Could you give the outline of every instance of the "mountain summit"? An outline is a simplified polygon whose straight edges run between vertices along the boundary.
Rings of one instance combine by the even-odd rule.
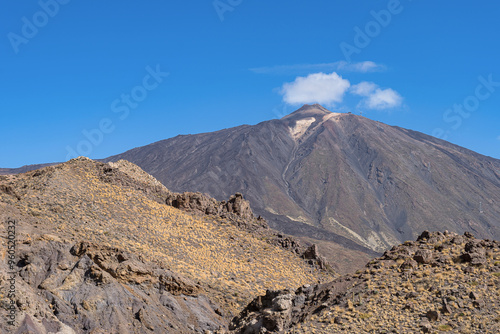
[[[460,233],[471,231],[483,238],[500,239],[500,161],[418,132],[388,125],[348,113],[333,113],[318,105],[306,105],[282,119],[266,121],[253,126],[245,125],[210,133],[180,136],[128,151],[107,160],[112,161],[124,159],[137,164],[174,191],[194,190],[208,193],[219,200],[239,191],[250,201],[254,211],[267,219],[272,227],[291,234],[316,240],[325,255],[334,254],[336,259],[348,267],[352,266],[353,256],[341,257],[342,249],[357,252],[356,259],[363,261],[395,244],[415,238],[424,230],[448,230]]]
[[[309,105],[307,104],[295,111],[290,114],[283,117],[282,120],[287,120],[303,118],[316,116],[317,117],[323,117],[327,115],[333,114],[335,113],[333,113],[322,106],[318,104]]]

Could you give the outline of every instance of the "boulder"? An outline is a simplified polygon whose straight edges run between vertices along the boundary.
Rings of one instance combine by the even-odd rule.
[[[439,320],[440,316],[440,315],[439,311],[435,310],[429,310],[426,314],[427,319],[430,321],[434,322]]]
[[[433,258],[433,252],[430,250],[422,249],[418,249],[420,250],[417,250],[413,258],[417,263],[422,264],[429,264],[432,262]]]

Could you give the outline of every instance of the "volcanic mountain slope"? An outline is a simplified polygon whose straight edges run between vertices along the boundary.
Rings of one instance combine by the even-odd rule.
[[[125,159],[137,164],[172,190],[179,191],[192,190],[205,192],[219,199],[226,198],[232,193],[241,192],[250,202],[256,213],[267,219],[272,227],[293,235],[304,236],[321,241],[324,246],[339,244],[370,256],[395,244],[415,238],[424,230],[448,230],[462,233],[468,230],[483,238],[500,238],[500,161],[420,133],[387,125],[353,114],[333,113],[318,105],[307,105],[282,119],[263,122],[253,126],[245,125],[210,133],[180,136],[128,151],[107,160]]]
[[[27,165],[17,168],[0,168],[0,175],[9,175],[23,173],[34,170],[49,166],[55,165],[58,163],[47,163],[43,164],[39,164]]]
[[[256,298],[232,323],[231,328],[234,333],[384,333],[435,333],[439,332],[468,333],[500,333],[500,242],[476,239],[472,234],[466,232],[463,236],[450,232],[423,232],[416,242],[408,241],[385,252],[382,257],[373,260],[355,274],[347,275],[326,284],[304,286],[296,290],[267,291],[266,295]]]
[[[308,249],[288,237],[269,230],[264,221],[255,219],[246,201],[238,194],[223,202],[218,202],[204,195],[193,193],[177,194],[171,192],[155,179],[133,164],[121,161],[109,165],[79,157],[66,163],[18,175],[0,176],[0,218],[6,226],[9,219],[17,222],[16,236],[18,245],[14,268],[17,272],[15,304],[20,328],[34,328],[33,333],[141,333],[145,332],[186,333],[221,330],[226,328],[229,318],[238,312],[255,296],[270,288],[296,287],[306,283],[332,279],[333,275],[317,268],[326,266],[313,247]],[[5,317],[9,304],[6,288],[8,282],[6,228],[2,232],[0,271],[1,313]]]

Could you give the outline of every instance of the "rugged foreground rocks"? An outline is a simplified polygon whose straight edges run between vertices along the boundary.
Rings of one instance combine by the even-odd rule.
[[[18,252],[20,260],[18,264],[19,277],[16,281],[18,315],[22,318],[18,333],[146,333],[150,332],[173,333],[202,333],[206,330],[215,331],[226,327],[226,322],[219,306],[212,303],[202,292],[199,285],[184,277],[165,269],[159,265],[145,260],[139,256],[117,249],[99,246],[88,242],[81,242],[71,245],[52,235],[43,235],[33,240],[29,239],[22,240]],[[7,276],[2,269],[0,276],[0,285],[5,286]],[[7,327],[3,327],[2,333],[7,333]]]
[[[264,220],[255,218],[245,199],[239,193],[222,203],[200,195],[174,194],[138,167],[125,161],[107,164],[79,157],[66,163],[16,175],[0,176],[0,226],[0,258],[0,333],[94,333],[219,333],[227,331],[229,322],[255,297],[270,289],[276,290],[332,280],[336,276],[328,271],[315,250],[268,228]],[[17,220],[15,236],[17,243],[12,270],[7,264],[7,222],[10,218]],[[217,211],[209,212],[197,210],[205,203],[216,203]],[[12,307],[17,316],[12,327],[4,320]],[[11,275],[14,271],[16,295],[8,297]]]
[[[395,246],[381,257],[372,261],[362,270],[353,275],[344,276],[330,283],[317,285],[306,285],[296,290],[269,291],[251,302],[239,316],[234,318],[230,327],[235,333],[411,333],[419,332],[430,333],[440,332],[469,333],[500,333],[500,242],[476,239],[470,232],[462,236],[454,233],[424,232],[416,242],[408,241],[401,245]]]
[[[0,220],[4,226],[9,217],[17,219],[15,260],[9,269],[7,260],[7,229],[0,230],[0,316],[3,320],[13,306],[17,315],[15,327],[9,327],[6,321],[0,322],[0,333],[41,333],[205,333],[410,333],[421,332],[500,333],[500,244],[496,241],[476,239],[471,233],[423,232],[417,240],[395,246],[354,274],[339,277],[331,272],[315,245],[307,245],[269,228],[265,220],[254,217],[247,201],[238,193],[221,202],[199,193],[173,193],[135,165],[122,161],[111,165],[80,158],[66,163],[18,175],[0,176]],[[16,296],[7,297],[12,271],[15,272]]]

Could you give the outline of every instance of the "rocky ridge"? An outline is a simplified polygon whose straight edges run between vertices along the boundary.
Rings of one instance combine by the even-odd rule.
[[[20,329],[33,329],[34,333],[130,333],[184,333],[224,331],[230,318],[236,314],[255,296],[269,288],[282,288],[334,278],[331,273],[321,269],[318,260],[301,258],[308,247],[284,248],[288,236],[273,236],[262,219],[251,218],[251,211],[242,196],[236,195],[224,203],[220,213],[206,214],[191,206],[175,208],[183,197],[188,204],[193,196],[173,193],[132,164],[121,162],[114,166],[79,157],[63,164],[16,175],[0,176],[0,221],[5,222],[10,216],[18,221],[18,293],[15,300]],[[2,260],[0,278],[2,289],[7,281],[5,264]],[[0,312],[5,315],[8,300],[2,290]],[[1,256],[6,257],[4,235]],[[203,198],[208,203],[215,203],[210,198]],[[271,241],[275,237],[283,243]]]
[[[185,192],[181,194],[177,193],[170,193],[167,197],[166,204],[184,211],[200,215],[209,215],[227,219],[239,228],[249,232],[272,245],[277,246],[290,251],[306,259],[309,264],[320,269],[325,269],[333,274],[335,273],[332,267],[320,253],[316,244],[312,244],[306,245],[294,237],[285,235],[269,228],[267,221],[260,216],[256,218],[251,210],[249,201],[245,200],[240,192],[230,196],[228,201],[218,201],[202,193]]]
[[[151,190],[161,196],[160,202],[164,201],[166,205],[171,206],[180,210],[203,217],[208,216],[224,219],[232,223],[239,228],[248,232],[274,246],[278,246],[284,249],[289,250],[307,260],[308,264],[322,270],[328,270],[331,274],[335,274],[331,264],[320,253],[316,244],[304,243],[300,242],[297,238],[280,233],[270,228],[266,220],[260,216],[255,217],[248,200],[244,199],[240,192],[230,196],[228,200],[218,201],[208,195],[197,192],[193,192],[175,193],[170,191],[154,177],[143,171],[140,167],[125,160],[120,160],[115,163],[111,162],[107,163],[113,168],[116,168],[138,181],[146,185],[144,188],[140,187],[139,189],[149,195],[151,195]],[[155,196],[154,199],[159,200]]]
[[[408,241],[385,252],[383,256],[373,260],[355,274],[344,276],[326,284],[305,285],[296,290],[269,291],[252,301],[238,317],[234,318],[230,328],[236,333],[411,333],[419,332],[494,333],[500,332],[500,242],[477,239],[470,233],[462,235],[449,232],[442,233],[425,231],[416,241]]]

